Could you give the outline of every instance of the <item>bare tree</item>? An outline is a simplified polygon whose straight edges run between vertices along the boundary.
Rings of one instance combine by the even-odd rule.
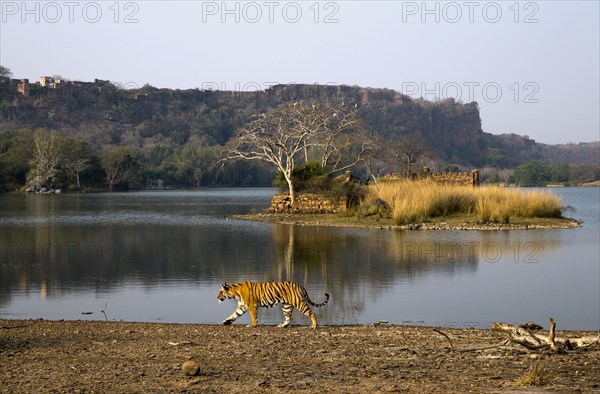
[[[377,182],[380,176],[387,174],[385,173],[401,172],[409,179],[411,175],[427,165],[427,160],[433,156],[433,152],[416,137],[412,136],[402,138],[398,140],[385,140],[379,133],[374,133],[370,138],[371,144],[371,149],[366,153],[362,162],[366,168],[367,173],[370,179]]]
[[[368,143],[360,139],[355,131],[363,128],[363,123],[356,114],[356,109],[349,111],[343,106],[337,109],[327,105],[291,103],[258,115],[252,121],[236,132],[228,144],[228,153],[224,160],[242,159],[247,160],[257,160],[272,164],[282,173],[287,183],[292,206],[295,201],[295,188],[292,174],[295,166],[300,162],[308,163],[313,156],[318,156],[321,164],[331,173],[348,169],[359,162],[368,149]],[[352,151],[356,149],[356,155],[350,159]]]
[[[62,153],[61,167],[66,173],[75,178],[79,192],[81,190],[80,174],[89,168],[92,155],[92,150],[90,144],[84,141],[76,140],[69,138],[65,138],[61,141],[60,150]]]
[[[372,149],[372,136],[368,135],[366,126],[364,120],[358,116],[358,110],[356,106],[352,109],[347,108],[342,102],[342,106],[337,108],[326,105],[317,109],[323,126],[315,133],[313,139],[313,145],[315,150],[320,153],[320,160],[321,166],[327,170],[330,174],[347,170],[355,166],[362,161]]]
[[[370,134],[369,140],[371,149],[365,153],[362,161],[365,167],[368,178],[373,180],[376,184],[378,181],[380,176],[385,172],[387,167],[386,160],[386,147],[385,142],[379,132],[375,131]]]
[[[390,156],[396,160],[400,164],[404,167],[404,172],[408,180],[412,174],[422,168],[426,159],[430,154],[430,149],[417,138],[412,136],[411,136],[400,139],[397,143],[389,146]]]
[[[34,149],[34,155],[31,162],[32,168],[27,176],[28,183],[36,188],[45,187],[51,187],[59,171],[59,167],[61,160],[59,145],[59,141],[60,137],[55,133],[42,130],[38,130],[33,133]]]
[[[288,185],[292,206],[295,201],[295,192],[292,174],[297,156],[301,153],[308,155],[309,138],[320,125],[316,124],[317,120],[308,114],[308,109],[304,107],[298,107],[294,104],[287,105],[265,113],[261,113],[252,121],[237,131],[228,144],[228,154],[225,159],[229,160],[234,159],[257,160],[273,164],[283,175]]]

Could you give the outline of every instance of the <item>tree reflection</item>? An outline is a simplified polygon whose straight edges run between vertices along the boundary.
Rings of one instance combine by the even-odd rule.
[[[81,225],[56,226],[49,224],[8,228],[0,227],[1,244],[0,265],[0,306],[8,304],[14,293],[38,295],[42,299],[73,297],[82,292],[105,295],[114,292],[126,292],[128,286],[135,284],[153,292],[169,287],[187,285],[217,289],[222,282],[288,280],[302,283],[316,302],[321,302],[323,292],[331,295],[331,302],[319,311],[320,319],[330,322],[345,323],[356,322],[367,304],[384,296],[397,286],[426,281],[432,276],[448,278],[476,271],[481,264],[545,263],[547,254],[561,247],[561,233],[532,231],[512,232],[433,232],[351,229],[289,225],[254,224],[220,219],[200,226],[122,225],[89,226]]]

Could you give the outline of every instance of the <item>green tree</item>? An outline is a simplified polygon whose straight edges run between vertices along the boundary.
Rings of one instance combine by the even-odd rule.
[[[0,77],[6,77],[11,78],[13,75],[12,71],[8,68],[4,66],[0,65]]]
[[[114,191],[116,187],[120,185],[127,189],[129,188],[129,184],[134,180],[138,173],[139,169],[139,156],[137,151],[134,147],[129,147],[119,146],[121,147],[110,148],[103,152],[101,160],[102,166],[106,173],[106,177],[110,190]]]
[[[191,186],[199,188],[203,172],[201,166],[201,158],[200,149],[192,144],[187,144],[180,149],[176,155],[175,160],[176,175],[178,179],[180,179],[185,187]]]
[[[218,146],[206,147],[196,147],[193,143],[188,143],[179,150],[175,155],[174,159],[176,170],[176,176],[185,187],[191,186],[197,188],[201,186],[203,179],[208,182],[206,179],[211,177],[215,180],[217,169],[216,165],[223,156],[222,147]]]
[[[499,164],[503,157],[501,150],[497,148],[489,148],[487,152],[487,160],[489,164],[497,169],[498,169]]]
[[[33,141],[31,137],[31,131],[27,130],[19,130],[4,133],[0,133],[0,190],[17,189],[21,187],[25,184],[27,175],[31,168],[31,159],[33,155],[34,147]]]
[[[322,183],[327,184],[328,177],[326,177],[327,174],[325,170],[319,162],[309,162],[295,167],[292,173],[292,178],[298,191],[312,191]],[[286,181],[281,171],[280,170],[273,184],[277,186],[282,187],[286,186]],[[320,181],[326,181],[324,182],[318,182]]]
[[[532,187],[535,186],[544,186],[551,181],[552,175],[552,169],[550,165],[542,161],[532,161],[518,166],[515,170],[515,179],[518,186]]]
[[[568,182],[569,180],[569,168],[567,164],[561,164],[563,165],[558,165],[552,166],[551,173],[551,181],[554,182],[561,183]]]
[[[106,189],[106,173],[101,163],[101,159],[97,155],[93,154],[90,158],[88,168],[81,175],[81,183],[86,185],[87,188],[92,187]]]

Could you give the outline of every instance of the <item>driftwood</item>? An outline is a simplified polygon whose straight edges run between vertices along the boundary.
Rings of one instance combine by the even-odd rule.
[[[568,350],[574,350],[589,347],[600,342],[600,335],[596,337],[589,336],[578,338],[562,338],[556,336],[556,324],[553,318],[550,318],[550,327],[547,336],[534,333],[526,326],[517,326],[504,323],[492,323],[492,330],[506,333],[510,335],[509,341],[521,345],[531,350],[538,350],[548,348],[555,352],[564,352]]]

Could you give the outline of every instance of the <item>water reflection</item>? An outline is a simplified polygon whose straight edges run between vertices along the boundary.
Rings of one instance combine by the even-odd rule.
[[[220,283],[241,281],[291,280],[303,283],[315,301],[321,302],[326,291],[331,295],[331,303],[317,311],[320,323],[369,323],[381,316],[399,323],[407,319],[440,319],[440,315],[458,316],[467,308],[473,316],[481,316],[501,296],[484,290],[497,285],[510,289],[515,277],[531,278],[550,275],[558,264],[557,256],[576,246],[574,230],[491,232],[453,232],[400,231],[311,227],[226,220],[224,214],[262,209],[270,199],[272,191],[232,192],[221,194],[158,193],[78,196],[71,199],[55,198],[4,197],[0,231],[0,314],[7,317],[83,318],[68,311],[89,308],[77,303],[91,296],[98,312],[109,298],[108,314],[111,319],[220,322],[234,306],[219,307],[214,299]],[[281,321],[281,310],[261,311],[261,322],[273,323]],[[533,302],[544,283],[531,283]],[[190,305],[181,303],[182,299],[195,300],[192,314]],[[464,288],[464,299],[449,301],[462,293]],[[54,315],[44,315],[51,305]],[[97,314],[89,318],[105,318]]]

